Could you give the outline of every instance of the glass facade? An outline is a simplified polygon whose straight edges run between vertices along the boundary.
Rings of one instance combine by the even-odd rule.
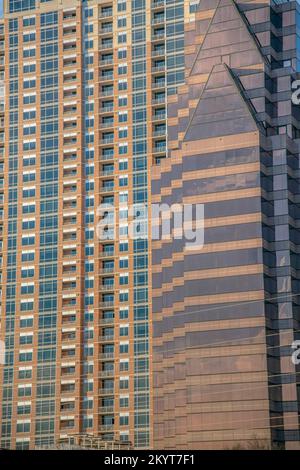
[[[295,29],[299,6],[296,2],[272,2],[265,4],[219,2],[200,2],[195,24],[187,30],[185,51],[186,77],[184,87],[179,87],[177,99],[168,106],[168,144],[170,157],[152,171],[152,201],[162,204],[183,203],[204,204],[205,220],[204,246],[187,249],[185,240],[155,241],[152,248],[154,411],[154,447],[168,449],[204,449],[257,448],[257,441],[267,448],[299,449],[299,410],[297,368],[291,361],[292,342],[298,338],[298,267],[296,263],[299,238],[297,220],[299,216],[295,196],[298,192],[299,110],[291,101],[291,82],[298,68],[298,43]]]

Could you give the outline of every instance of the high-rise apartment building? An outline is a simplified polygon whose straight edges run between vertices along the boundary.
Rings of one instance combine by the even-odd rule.
[[[5,148],[4,183],[0,185],[1,202],[4,206],[3,249],[3,282],[0,338],[6,344],[6,361],[0,372],[0,397],[1,447],[24,449],[50,445],[58,439],[65,440],[69,434],[89,433],[107,440],[130,441],[135,448],[151,447],[151,398],[152,380],[150,363],[151,321],[151,266],[150,243],[145,239],[131,239],[128,235],[128,208],[150,201],[150,169],[166,156],[166,97],[176,94],[178,84],[184,83],[184,23],[193,18],[198,0],[4,0],[5,73]],[[96,210],[102,203],[114,206],[117,225],[117,237],[107,240],[99,239],[97,229],[101,217]],[[1,56],[4,44],[0,30],[0,75],[3,67]],[[3,160],[0,128],[0,166]]]
[[[299,338],[299,242],[299,169],[300,117],[298,100],[292,101],[292,84],[299,76],[299,3],[294,1],[201,0],[194,25],[188,25],[186,37],[186,82],[169,101],[168,114],[169,158],[153,171],[152,202],[168,204],[204,204],[204,244],[202,248],[187,249],[185,240],[167,239],[153,242],[153,285],[154,444],[156,448],[176,449],[212,449],[267,446],[300,449],[299,419],[299,366],[292,362],[292,343]]]

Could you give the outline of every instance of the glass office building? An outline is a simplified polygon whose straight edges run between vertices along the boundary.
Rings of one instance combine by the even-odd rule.
[[[169,158],[153,170],[152,201],[158,203],[204,204],[204,247],[186,250],[186,240],[162,240],[154,242],[152,253],[154,408],[154,447],[172,449],[277,448],[300,449],[299,418],[299,366],[292,361],[292,342],[299,340],[299,170],[300,114],[297,100],[292,101],[293,82],[299,78],[298,2],[201,0],[193,27],[189,25],[186,37],[186,83],[168,103],[168,138]]]

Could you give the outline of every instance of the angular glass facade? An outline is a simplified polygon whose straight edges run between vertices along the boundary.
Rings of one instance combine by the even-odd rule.
[[[152,171],[152,202],[163,204],[204,204],[205,222],[205,240],[203,248],[186,249],[185,240],[160,240],[153,243],[152,255],[154,408],[154,447],[168,449],[197,449],[254,448],[259,444],[269,448],[299,449],[299,412],[298,367],[292,363],[292,344],[299,336],[298,210],[299,174],[299,107],[292,104],[292,81],[297,78],[298,58],[298,41],[295,27],[300,4],[293,2],[244,2],[202,0],[193,26],[189,25],[186,36],[186,81],[168,107],[168,138],[169,158]]]

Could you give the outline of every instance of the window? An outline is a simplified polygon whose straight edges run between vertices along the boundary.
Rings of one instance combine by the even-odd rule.
[[[123,336],[128,336],[129,332],[129,326],[127,325],[123,325],[121,326],[120,327],[120,336],[125,337]]]
[[[127,396],[120,396],[120,408],[127,408],[129,405],[129,397]]]
[[[93,17],[93,8],[87,8],[84,10],[85,18],[87,18]]]
[[[30,299],[31,300],[22,300],[20,306],[20,310],[23,311],[33,311],[34,301]]]
[[[29,328],[33,326],[33,316],[29,316],[27,317],[21,317],[20,320],[20,328]]]
[[[121,269],[128,268],[129,262],[128,257],[124,257],[120,258],[119,262],[119,266]]]
[[[34,63],[24,63],[23,68],[23,72],[24,74],[29,73],[35,73],[36,71],[36,64]]]
[[[119,283],[121,286],[126,285],[128,285],[129,279],[129,277],[127,273],[125,274],[120,275],[119,282]]]
[[[120,127],[119,130],[119,137],[120,139],[127,138],[128,136],[128,127]],[[127,114],[126,115],[127,117]]]
[[[125,28],[127,24],[126,17],[127,16],[119,16],[117,20],[118,29],[119,28]]]
[[[120,414],[119,423],[120,421],[120,426],[128,426],[129,424],[129,415],[126,415]]]
[[[36,36],[34,31],[29,31],[31,32],[27,32],[23,34],[23,41],[24,43],[28,42],[35,41]]]
[[[17,421],[17,426],[16,431],[17,433],[21,433],[30,432],[30,421]]]
[[[22,262],[26,262],[34,260],[34,255],[35,255],[34,251],[27,251],[25,252],[26,251],[22,252]]]
[[[32,361],[33,354],[32,350],[25,351],[20,350],[19,357],[19,362],[23,362]]]
[[[19,397],[26,396],[31,396],[31,384],[27,384],[29,385],[20,385],[18,388],[18,395]]]
[[[120,348],[119,350],[121,354],[125,354],[129,352],[129,344],[128,342],[124,343],[121,342],[120,344]]]
[[[9,3],[9,13],[13,13],[22,11],[34,9],[35,7],[35,0],[10,0]]]
[[[36,101],[36,95],[35,93],[33,94],[24,94],[23,99],[23,104],[27,105],[28,104],[34,104]]]
[[[127,319],[129,315],[129,311],[128,308],[123,308],[125,309],[120,309],[119,314],[120,320],[122,320]]]
[[[31,17],[23,17],[23,27],[35,26],[35,17],[33,16],[29,16]]]
[[[32,367],[21,367],[23,368],[19,368],[19,373],[18,375],[19,379],[31,379],[32,375]]]
[[[118,51],[118,58],[119,60],[124,59],[128,58],[127,57],[127,49],[125,48],[120,48]]]
[[[19,402],[17,405],[17,413],[18,415],[29,414],[31,413],[31,402]]]

